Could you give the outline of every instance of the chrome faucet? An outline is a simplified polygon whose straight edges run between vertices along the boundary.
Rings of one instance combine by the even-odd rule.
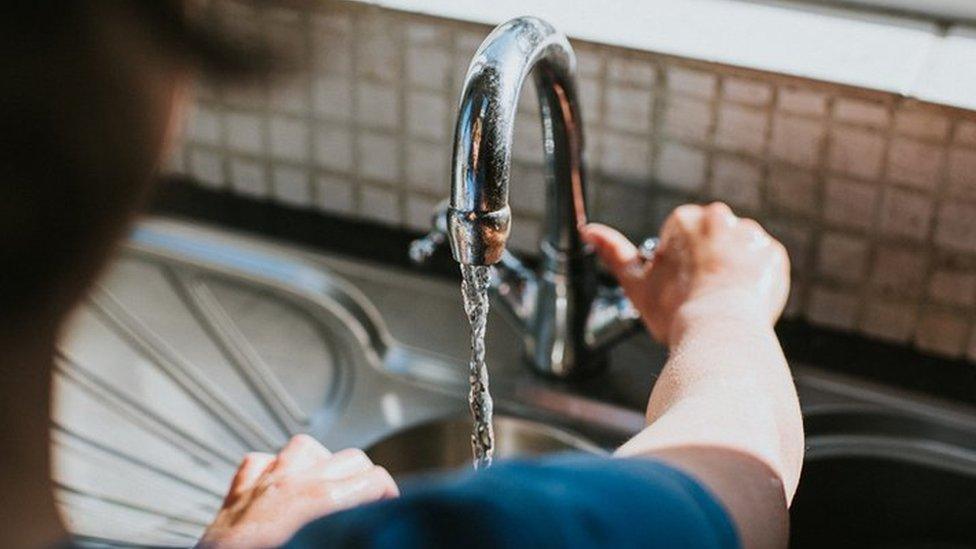
[[[503,307],[520,327],[528,361],[537,372],[560,378],[576,377],[598,371],[605,365],[608,346],[638,325],[639,315],[618,287],[600,285],[593,253],[581,240],[580,227],[586,223],[582,126],[575,83],[576,57],[566,37],[545,21],[532,17],[521,17],[498,26],[479,47],[466,73],[455,132],[450,203],[435,213],[432,232],[411,247],[411,257],[420,262],[447,239],[458,263],[476,265],[496,265],[492,285]],[[530,71],[535,80],[542,120],[547,199],[539,272],[532,271],[505,248],[510,229],[509,182],[514,123],[520,92]]]

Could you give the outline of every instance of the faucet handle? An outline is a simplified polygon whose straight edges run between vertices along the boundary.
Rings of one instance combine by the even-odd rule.
[[[584,335],[587,344],[593,349],[604,348],[634,332],[641,326],[641,315],[619,286],[613,286],[600,288],[591,308]],[[645,262],[653,261],[660,242],[659,237],[648,237],[638,246],[638,257]]]
[[[447,241],[447,213],[449,206],[449,201],[446,199],[440,202],[435,208],[431,218],[431,229],[426,235],[411,242],[409,249],[409,256],[412,261],[419,265],[425,264],[439,248],[445,245]]]

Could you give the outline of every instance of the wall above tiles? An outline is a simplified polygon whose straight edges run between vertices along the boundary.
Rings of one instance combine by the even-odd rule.
[[[788,312],[817,324],[908,345],[943,356],[976,358],[976,113],[911,101],[894,95],[577,41],[591,217],[617,226],[636,239],[656,232],[662,220],[676,205],[689,201],[725,200],[740,214],[757,218],[788,247],[793,265],[794,283]],[[239,17],[252,17],[298,48],[308,69],[289,81],[247,90],[201,87],[186,141],[169,166],[207,186],[416,230],[425,230],[434,204],[448,195],[453,124],[460,83],[472,55],[489,27],[349,3],[320,3],[301,11],[240,9]],[[517,120],[511,190],[514,213],[513,248],[535,252],[544,200],[541,132],[532,89],[524,91]]]

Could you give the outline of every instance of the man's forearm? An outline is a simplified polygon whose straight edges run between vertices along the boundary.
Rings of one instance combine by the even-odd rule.
[[[703,317],[689,323],[672,345],[671,356],[654,387],[647,410],[648,427],[619,450],[620,455],[641,455],[681,447],[710,447],[742,453],[762,461],[781,479],[787,500],[791,500],[797,485],[803,457],[802,421],[795,389],[780,346],[772,329],[760,322],[745,318]]]

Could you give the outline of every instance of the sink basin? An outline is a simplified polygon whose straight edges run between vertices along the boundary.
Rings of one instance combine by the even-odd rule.
[[[376,463],[385,467],[396,477],[466,466],[470,467],[472,462],[471,434],[472,426],[470,417],[458,416],[427,422],[395,433],[369,447],[366,452]],[[582,438],[568,432],[537,422],[506,416],[495,416],[493,423],[496,440],[495,459],[531,456],[564,451],[580,451],[592,453],[604,453],[600,448]]]
[[[791,548],[836,547],[878,547],[917,548],[976,547],[976,530],[973,526],[976,509],[976,438],[967,425],[955,425],[950,421],[872,410],[850,410],[823,414],[810,414],[806,419],[809,449],[800,484],[791,512]]]

